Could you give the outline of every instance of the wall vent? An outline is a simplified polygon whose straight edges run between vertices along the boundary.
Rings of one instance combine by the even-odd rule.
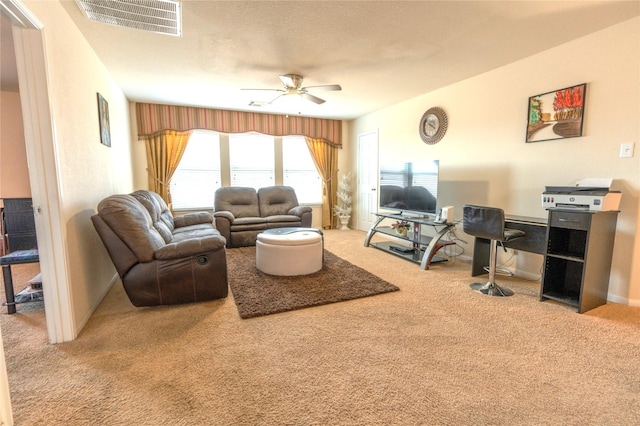
[[[75,0],[84,14],[90,20],[113,25],[181,37],[182,33],[181,22],[181,5],[179,1],[167,0]]]

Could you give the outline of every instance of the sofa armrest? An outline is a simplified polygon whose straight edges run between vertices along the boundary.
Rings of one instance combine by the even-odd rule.
[[[233,222],[235,219],[235,217],[232,212],[228,211],[218,211],[214,213],[214,217],[217,219],[218,218],[224,218],[228,220],[229,222]]]
[[[210,213],[206,212],[195,212],[193,213],[188,213],[184,215],[178,216],[174,218],[174,226],[177,228],[193,225],[209,223],[213,223],[213,217]]]
[[[223,237],[217,236],[209,236],[200,238],[186,240],[175,243],[170,243],[155,251],[154,258],[158,260],[164,260],[177,259],[196,255],[221,249],[224,249],[226,241]]]
[[[296,206],[290,210],[288,214],[293,215],[300,217],[301,226],[307,228],[311,227],[312,221],[312,208],[308,206]]]
[[[230,233],[231,224],[235,220],[235,216],[229,211],[219,211],[214,213],[215,221],[215,227],[226,240],[230,242],[231,238],[231,231]]]
[[[308,206],[297,206],[289,210],[288,214],[297,216],[301,217],[305,213],[310,213],[312,212],[312,208]]]

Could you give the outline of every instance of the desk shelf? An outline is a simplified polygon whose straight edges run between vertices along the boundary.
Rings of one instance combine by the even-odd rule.
[[[441,238],[452,228],[456,226],[451,223],[440,223],[416,217],[407,217],[395,214],[385,214],[377,213],[378,219],[368,232],[364,244],[365,247],[371,246],[409,261],[420,264],[422,269],[429,269],[430,263],[443,262],[447,259],[435,256],[436,252],[446,245],[456,244],[451,241],[445,241]],[[394,219],[400,221],[406,221],[412,225],[406,236],[398,234],[395,229],[389,226],[379,226],[384,219]],[[371,242],[372,237],[378,233],[395,238],[400,241],[391,241]],[[431,237],[422,234],[422,226],[432,227],[435,231],[435,235]],[[392,247],[400,247],[412,250],[406,253],[392,249]]]
[[[618,212],[568,211],[555,209],[549,211],[549,225],[547,233],[547,248],[544,261],[544,268],[540,292],[540,300],[550,299],[576,308],[579,314],[606,303],[616,224]]]

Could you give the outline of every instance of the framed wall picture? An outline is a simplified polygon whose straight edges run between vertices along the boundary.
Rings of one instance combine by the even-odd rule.
[[[100,132],[100,140],[102,144],[109,147],[111,147],[109,114],[108,103],[104,97],[99,93],[97,93],[98,107],[99,122]]]
[[[577,137],[582,137],[586,89],[586,83],[530,97],[528,103],[528,116],[526,138],[526,143]]]

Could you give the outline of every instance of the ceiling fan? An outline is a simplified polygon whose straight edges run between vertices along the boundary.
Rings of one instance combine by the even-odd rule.
[[[307,92],[310,89],[332,91],[341,91],[341,86],[336,84],[330,85],[323,85],[302,87],[303,77],[297,74],[286,74],[284,75],[280,75],[279,77],[284,87],[283,89],[241,89],[244,90],[257,90],[276,91],[281,92],[278,96],[269,102],[251,101],[250,106],[261,106],[265,104],[272,104],[279,99],[289,96],[296,96],[310,101],[316,104],[321,104],[326,101]]]

